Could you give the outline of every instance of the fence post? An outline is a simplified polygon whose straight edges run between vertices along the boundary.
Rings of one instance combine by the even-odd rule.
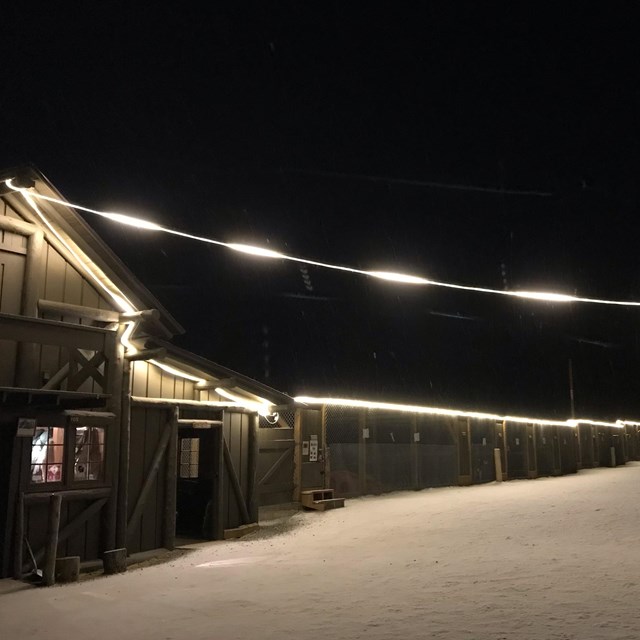
[[[366,416],[366,410],[362,409],[359,414],[358,419],[358,467],[359,489],[360,495],[365,495],[367,492],[367,453],[366,444],[368,437],[368,432]]]
[[[494,460],[496,480],[498,483],[503,481],[502,473],[502,469],[501,452],[500,448],[494,448]]]
[[[62,498],[61,494],[51,494],[49,505],[47,534],[45,546],[45,562],[43,574],[45,586],[52,586],[55,582],[55,568],[58,540]]]

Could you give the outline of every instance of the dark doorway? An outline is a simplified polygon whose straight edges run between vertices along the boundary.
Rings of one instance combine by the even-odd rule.
[[[216,465],[217,428],[198,429],[190,427],[181,428],[178,435],[177,460],[177,499],[176,532],[178,536],[206,539],[213,539],[214,488]]]

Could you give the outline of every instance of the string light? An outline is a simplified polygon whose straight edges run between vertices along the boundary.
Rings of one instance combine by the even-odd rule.
[[[137,311],[116,286],[92,264],[92,269],[49,221],[33,200],[37,198],[98,215],[122,224],[146,230],[157,231],[224,247],[240,252],[261,257],[288,260],[367,276],[400,283],[437,286],[463,290],[504,295],[527,299],[555,302],[581,302],[627,306],[640,306],[640,302],[585,298],[550,292],[507,291],[434,281],[417,276],[383,271],[366,271],[345,266],[319,262],[287,255],[272,250],[239,243],[228,243],[163,227],[151,221],[114,212],[105,212],[74,204],[33,191],[14,186],[10,178],[4,181],[9,188],[21,194],[27,203],[50,231],[74,257],[94,282],[111,297],[115,304],[125,313],[133,313]],[[318,398],[307,396],[297,396],[294,401],[304,404],[318,404],[425,414],[554,426],[577,427],[581,424],[618,428],[629,426],[640,427],[640,422],[621,420],[611,422],[586,419],[570,419],[563,421],[465,411],[452,409],[338,398]],[[236,395],[218,386],[216,393],[264,416],[272,416],[271,405],[267,400],[253,401]],[[146,361],[173,375],[202,384],[207,381],[153,359]],[[134,321],[130,321],[121,338],[121,342],[129,354],[135,354],[139,350],[129,341],[138,323]],[[105,279],[111,287],[105,286]]]
[[[191,240],[224,247],[239,252],[260,257],[285,260],[335,270],[346,272],[397,283],[438,287],[538,301],[557,303],[584,303],[636,307],[640,306],[640,302],[580,297],[556,292],[532,291],[512,291],[458,284],[433,280],[414,275],[382,271],[358,269],[346,266],[316,261],[284,254],[270,249],[239,243],[229,243],[168,228],[147,220],[119,213],[102,211],[67,202],[60,199],[15,187],[10,180],[5,180],[7,186],[15,191],[21,192],[26,197],[38,198],[100,216],[122,224],[145,230],[161,232]]]
[[[146,361],[172,375],[180,377],[203,385],[207,381],[197,376],[192,375],[161,362],[154,359],[150,359]]]
[[[260,415],[266,417],[274,414],[271,410],[272,405],[267,401],[263,399],[256,401],[245,398],[228,391],[218,386],[215,390],[217,394],[230,400],[252,411],[256,411]]]
[[[619,420],[614,422],[598,421],[585,419],[553,420],[534,417],[503,415],[445,408],[361,400],[354,399],[302,396],[294,397],[295,402],[308,405],[320,405],[337,406],[366,409],[374,409],[398,412],[403,412],[450,417],[470,418],[500,422],[504,421],[522,424],[536,424],[544,426],[577,427],[581,424],[587,424],[621,429],[628,425],[638,425],[638,423]]]

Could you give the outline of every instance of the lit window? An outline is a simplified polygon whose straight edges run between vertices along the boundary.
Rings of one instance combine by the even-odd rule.
[[[31,482],[40,484],[45,483],[61,482],[63,478],[64,441],[65,431],[64,427],[38,426],[32,441],[31,464]]]
[[[85,426],[75,427],[74,477],[74,480],[79,481],[85,480],[92,481],[104,480],[104,451],[105,431],[105,427]]]
[[[182,438],[180,441],[180,478],[198,478],[199,453],[199,438]]]

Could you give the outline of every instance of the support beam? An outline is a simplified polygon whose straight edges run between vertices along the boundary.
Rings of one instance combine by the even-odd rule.
[[[131,364],[123,357],[122,366],[121,412],[118,482],[118,492],[116,512],[116,538],[115,547],[120,548],[126,548],[128,523],[127,519],[128,513],[128,489],[130,454],[131,406]]]
[[[50,497],[47,531],[44,553],[44,566],[43,571],[44,585],[49,586],[55,585],[55,566],[59,536],[59,526],[60,522],[62,498],[60,494],[53,493]]]
[[[410,418],[411,422],[411,440],[410,445],[411,467],[412,486],[415,491],[420,490],[419,457],[419,433],[417,423],[417,415],[412,413]]]
[[[92,320],[107,323],[118,323],[120,314],[115,311],[84,306],[43,299],[38,299],[38,308],[41,314],[47,313],[61,316]]]
[[[294,450],[294,448],[286,448],[273,464],[267,471],[263,477],[259,480],[258,485],[263,487],[275,474],[283,465],[285,461]]]
[[[294,440],[294,468],[293,489],[292,502],[300,502],[301,498],[302,482],[302,445],[301,412],[300,410],[296,410],[294,418],[294,428],[293,432]],[[262,486],[264,479],[260,483]]]
[[[66,501],[92,500],[96,500],[109,497],[112,490],[108,487],[84,489],[61,491],[55,493]],[[26,505],[41,504],[49,501],[51,492],[43,492],[41,493],[24,493],[24,502]]]
[[[321,443],[320,443],[323,459],[323,467],[322,471],[323,479],[323,488],[330,488],[331,469],[330,451],[327,442],[327,435],[326,431],[327,423],[327,409],[326,405],[322,405],[321,410]]]
[[[258,415],[249,417],[248,462],[248,477],[247,502],[250,520],[254,522],[258,522],[259,496],[257,476],[259,459],[259,428]]]
[[[215,460],[215,472],[213,480],[213,499],[215,507],[215,516],[211,533],[213,539],[220,540],[224,538],[225,521],[224,500],[224,434],[223,427],[221,426],[216,429],[216,444],[215,451],[216,455]]]
[[[163,546],[171,551],[175,548],[176,524],[177,494],[177,450],[179,414],[177,406],[171,413],[169,439],[165,461],[165,503],[163,525]]]
[[[157,347],[159,348],[147,349],[136,352],[132,354],[128,354],[125,356],[127,360],[132,361],[141,361],[153,359],[161,360],[165,358],[167,354],[167,349],[163,347]]]
[[[366,410],[362,409],[359,413],[358,418],[358,467],[359,489],[360,495],[365,495],[367,492],[367,442],[369,435],[368,431]]]
[[[30,236],[39,230],[38,226],[13,217],[5,216],[0,216],[0,230],[15,233],[29,237]]]
[[[111,395],[108,407],[115,417],[112,427],[107,431],[107,450],[113,453],[112,464],[107,466],[107,480],[111,482],[112,488],[108,503],[103,514],[103,521],[102,552],[116,549],[117,514],[118,505],[120,474],[120,444],[122,424],[123,398],[123,373],[125,349],[121,339],[128,326],[124,324],[117,324],[116,333],[111,349],[110,360],[112,364],[107,373],[110,379],[109,386],[111,390]]]
[[[236,406],[233,402],[227,401],[223,402],[213,401],[203,401],[176,399],[158,398],[149,398],[137,396],[131,396],[131,406],[152,407],[156,408],[163,407],[170,408],[177,407],[207,409],[215,409],[221,411],[226,408],[232,409],[236,412],[245,413],[255,413]]]
[[[21,492],[18,496],[16,504],[14,531],[14,558],[13,577],[18,580],[22,579],[23,554],[24,544],[24,493]]]

